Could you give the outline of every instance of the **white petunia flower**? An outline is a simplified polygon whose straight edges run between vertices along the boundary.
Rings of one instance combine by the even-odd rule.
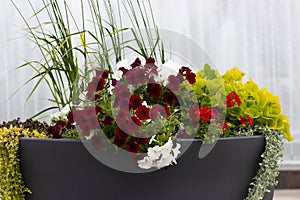
[[[171,138],[169,138],[167,143],[166,143],[162,146],[157,145],[153,147],[148,148],[147,156],[145,156],[143,160],[138,161],[138,165],[139,167],[144,169],[148,169],[152,167],[161,168],[171,165],[173,164],[171,163],[177,164],[176,159],[180,153],[179,148],[180,150],[181,145],[177,143],[175,148],[171,148],[173,147],[173,143]],[[153,141],[155,136],[152,136]],[[150,142],[148,143],[151,143],[151,139]]]
[[[162,152],[162,148],[157,145],[151,148],[148,148],[148,153],[147,153],[149,157],[153,160],[159,159],[160,155],[161,157]]]

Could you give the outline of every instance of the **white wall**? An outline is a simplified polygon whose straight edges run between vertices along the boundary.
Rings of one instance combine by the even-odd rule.
[[[299,87],[300,83],[300,38],[300,1],[295,0],[190,0],[151,0],[157,21],[160,28],[173,30],[182,33],[196,41],[206,50],[222,73],[234,65],[239,67],[249,75],[262,86],[266,86],[275,94],[280,96],[284,112],[291,118],[291,127],[295,137],[300,139],[300,108],[298,104],[300,97]],[[24,24],[9,0],[4,0],[0,7],[0,121],[13,119],[19,116],[23,119],[27,118],[47,104],[45,90],[41,90],[28,102],[26,108],[24,100],[29,88],[23,89],[8,101],[6,101],[18,87],[27,80],[31,72],[23,70],[13,70],[26,59],[30,60],[34,58],[32,44],[24,38],[22,28]],[[17,1],[23,13],[30,16],[30,11],[26,1]],[[74,0],[70,2],[77,8],[79,1]]]

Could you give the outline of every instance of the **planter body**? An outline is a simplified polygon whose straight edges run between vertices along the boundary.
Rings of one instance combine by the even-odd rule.
[[[20,148],[21,168],[26,186],[30,188],[33,193],[25,198],[31,200],[120,200],[128,199],[133,200],[202,200],[241,200],[246,197],[249,185],[252,179],[256,174],[259,167],[258,163],[262,161],[260,155],[264,152],[265,139],[261,136],[236,138],[219,139],[212,151],[205,158],[199,159],[198,155],[201,144],[201,141],[194,141],[188,150],[180,158],[177,165],[147,173],[136,174],[121,172],[108,167],[97,160],[86,150],[81,141],[73,140],[32,139],[20,138]],[[272,192],[266,194],[264,200],[271,200],[273,197],[273,189]]]

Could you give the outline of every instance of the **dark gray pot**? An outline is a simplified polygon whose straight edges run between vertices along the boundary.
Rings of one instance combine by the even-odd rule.
[[[202,159],[198,158],[199,149],[201,145],[201,141],[194,141],[188,150],[182,156],[178,161],[177,165],[151,172],[142,174],[136,174],[121,172],[110,168],[96,160],[85,148],[81,142],[76,140],[34,139],[20,138],[20,150],[21,168],[26,186],[32,190],[33,194],[26,196],[28,200],[124,200],[167,200],[171,199],[176,200],[243,200],[247,195],[247,191],[250,183],[259,168],[258,164],[261,160],[260,156],[264,150],[265,140],[263,136],[250,137],[219,139],[212,152]],[[272,192],[266,195],[264,200],[272,200],[273,196],[273,188]]]

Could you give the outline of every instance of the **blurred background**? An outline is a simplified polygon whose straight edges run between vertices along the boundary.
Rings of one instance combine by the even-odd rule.
[[[289,116],[291,123],[291,130],[295,139],[292,143],[285,143],[285,155],[281,170],[300,170],[300,122],[300,108],[298,104],[300,97],[300,53],[300,1],[294,0],[254,0],[250,1],[242,0],[184,0],[180,1],[168,0],[151,0],[155,18],[159,28],[175,31],[188,37],[199,44],[207,53],[213,61],[215,65],[222,73],[236,65],[262,87],[266,87],[275,94],[279,96],[283,107],[283,112]],[[42,87],[26,102],[26,98],[33,85],[22,86],[34,72],[28,69],[16,70],[16,68],[25,62],[37,59],[39,55],[31,42],[26,37],[25,24],[10,0],[3,0],[0,9],[0,64],[1,68],[0,77],[0,122],[10,120],[18,117],[26,119],[49,104],[47,100],[49,92]],[[25,18],[29,20],[32,13],[30,6],[27,1],[15,1]],[[74,0],[68,2],[75,16],[80,14],[80,1]],[[33,6],[39,7],[40,1],[33,1]]]

